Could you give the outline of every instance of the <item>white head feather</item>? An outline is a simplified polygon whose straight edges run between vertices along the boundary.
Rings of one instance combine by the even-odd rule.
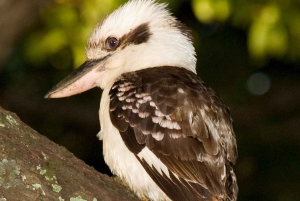
[[[182,24],[174,18],[166,8],[168,4],[162,3],[157,3],[152,0],[132,0],[120,7],[112,13],[101,23],[96,26],[88,41],[88,45],[86,49],[86,54],[89,60],[102,58],[112,53],[102,48],[107,38],[112,37],[119,39],[142,24],[147,23],[150,31],[150,36],[148,41],[137,45],[132,44],[121,50],[116,51],[106,62],[105,69],[105,73],[97,83],[102,89],[111,81],[123,73],[152,67],[167,66],[173,66],[182,67],[196,73],[195,67],[196,63],[195,51],[192,42],[188,36],[188,32],[183,32]]]
[[[100,23],[96,26],[88,41],[86,52],[88,60],[53,88],[45,97],[50,98],[57,98],[74,95],[80,93],[96,86],[106,89],[110,87],[121,74],[128,72],[155,67],[167,66],[182,67],[196,73],[196,61],[195,52],[189,31],[186,27],[168,12],[166,8],[168,4],[161,4],[157,3],[153,0],[131,0],[116,10]],[[109,43],[113,38],[117,45],[112,49]]]

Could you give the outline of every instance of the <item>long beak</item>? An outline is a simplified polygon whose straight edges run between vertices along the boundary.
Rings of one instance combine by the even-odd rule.
[[[60,82],[49,91],[45,96],[45,98],[58,98],[70,96],[86,91],[96,86],[96,82],[101,76],[105,70],[105,62],[110,55],[107,56],[101,59],[95,60],[88,60],[86,61],[79,67]]]

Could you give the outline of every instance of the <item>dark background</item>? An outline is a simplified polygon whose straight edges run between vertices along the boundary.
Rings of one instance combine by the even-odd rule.
[[[235,167],[239,186],[239,200],[290,201],[300,200],[300,76],[300,3],[295,0],[285,1],[205,0],[195,0],[191,2],[186,0],[169,1],[171,12],[193,30],[198,58],[197,67],[198,75],[217,92],[231,109],[238,145],[239,158]],[[74,97],[47,100],[43,98],[46,93],[85,59],[84,50],[86,41],[95,23],[124,1],[120,0],[102,0],[81,1],[77,0],[43,1],[32,0],[22,1],[12,0],[0,4],[0,105],[6,109],[17,113],[22,120],[40,133],[69,150],[87,163],[103,173],[110,173],[102,158],[102,142],[95,138],[100,129],[98,115],[101,90],[96,88]],[[205,9],[199,11],[198,5]],[[205,14],[212,10],[214,14]]]

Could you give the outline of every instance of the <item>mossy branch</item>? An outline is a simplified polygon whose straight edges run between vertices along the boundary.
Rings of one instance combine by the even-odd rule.
[[[24,201],[43,200],[61,200],[94,201],[98,200],[105,201],[128,200],[134,201],[138,199],[130,190],[113,179],[100,173],[77,158],[63,147],[56,144],[38,133],[24,123],[13,113],[7,111],[0,107],[0,200],[20,200]]]

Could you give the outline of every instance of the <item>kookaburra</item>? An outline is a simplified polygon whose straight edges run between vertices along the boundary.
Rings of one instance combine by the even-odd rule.
[[[103,91],[99,111],[101,130],[97,136],[103,141],[103,152],[105,161],[113,173],[119,177],[141,198],[157,201],[168,200],[184,201],[209,200],[213,201],[222,200],[236,200],[238,190],[236,178],[233,168],[237,157],[237,150],[236,141],[229,110],[223,102],[196,74],[196,59],[190,31],[187,27],[170,14],[165,3],[157,3],[152,0],[131,0],[113,12],[95,27],[87,43],[86,52],[87,59],[83,64],[51,90],[45,97],[50,98],[57,98],[69,96],[80,93],[94,87],[100,87]]]

